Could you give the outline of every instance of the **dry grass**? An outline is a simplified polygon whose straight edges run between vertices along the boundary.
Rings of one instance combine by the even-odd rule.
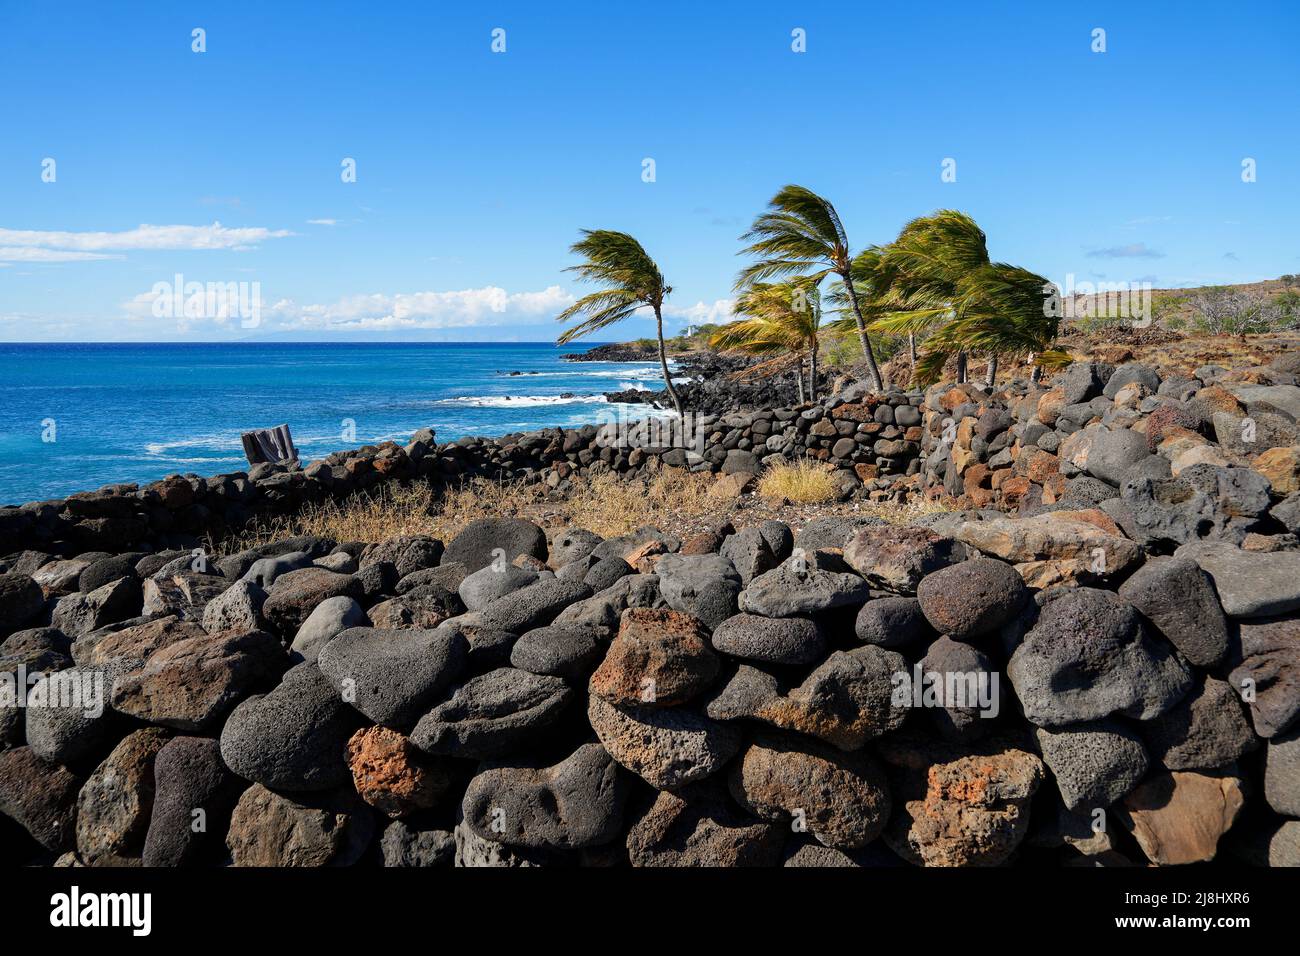
[[[764,469],[757,486],[757,493],[764,498],[787,501],[793,504],[819,504],[834,501],[838,496],[838,489],[831,469],[825,465],[805,460],[783,463]]]
[[[952,501],[926,500],[914,499],[904,503],[862,503],[857,513],[878,518],[894,525],[903,526],[909,525],[921,516],[952,511]]]
[[[622,535],[648,524],[667,528],[716,515],[719,509],[717,500],[712,492],[716,480],[712,474],[693,474],[677,468],[665,468],[649,479],[623,481],[612,475],[603,475],[576,485],[565,505],[569,524],[589,529],[605,537]]]
[[[905,525],[922,515],[951,510],[948,503],[917,500],[907,503],[838,502],[831,471],[824,465],[806,461],[767,468],[760,480],[756,494],[738,498],[732,493],[721,493],[717,477],[667,467],[652,475],[626,480],[612,473],[575,481],[567,496],[559,500],[542,485],[475,480],[437,494],[430,485],[392,483],[340,500],[307,505],[298,514],[264,519],[245,532],[210,547],[210,553],[227,554],[296,535],[316,535],[342,541],[377,542],[400,534],[428,534],[449,542],[468,522],[485,517],[522,517],[546,527],[584,527],[606,537],[625,534],[647,524],[684,536],[731,520],[740,528],[773,517],[799,527],[816,517],[833,514],[876,516],[892,524]]]
[[[472,520],[488,517],[524,517],[544,525],[581,526],[607,537],[628,533],[646,524],[674,526],[711,517],[718,511],[718,501],[711,493],[714,476],[691,474],[678,469],[665,469],[652,477],[627,481],[612,473],[577,482],[565,500],[549,500],[543,487],[535,484],[494,482],[478,479],[436,495],[429,485],[391,483],[345,499],[309,504],[296,514],[263,519],[244,532],[212,547],[213,553],[226,554],[293,536],[314,535],[342,541],[376,542],[401,534],[428,534],[448,541]]]
[[[428,484],[402,485],[394,482],[382,485],[366,494],[356,494],[344,499],[308,504],[295,514],[285,516],[261,517],[249,529],[215,546],[214,552],[227,554],[285,538],[301,535],[312,535],[332,538],[338,541],[376,542],[395,535],[429,533],[439,502]]]

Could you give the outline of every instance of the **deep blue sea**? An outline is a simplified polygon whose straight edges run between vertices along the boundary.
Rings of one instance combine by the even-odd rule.
[[[558,347],[548,343],[239,343],[235,344],[0,344],[0,505],[57,497],[115,482],[148,482],[172,473],[216,474],[246,468],[239,434],[250,429],[288,423],[304,463],[336,450],[384,440],[406,441],[415,429],[432,425],[441,441],[468,435],[494,435],[545,426],[581,424],[611,410],[601,393],[634,387],[662,388],[662,375],[655,363],[572,363],[559,358],[591,345]],[[645,406],[632,406],[631,414],[649,414]]]

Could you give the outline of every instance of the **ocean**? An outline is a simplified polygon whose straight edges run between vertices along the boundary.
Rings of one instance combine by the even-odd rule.
[[[432,426],[441,442],[468,435],[496,435],[542,427],[583,424],[613,410],[601,393],[632,388],[662,389],[662,376],[657,363],[564,362],[560,355],[584,350],[595,342],[561,348],[549,343],[197,343],[189,344],[0,344],[0,505],[55,498],[117,482],[145,483],[173,473],[215,474],[245,469],[240,432],[287,423],[304,463],[334,451],[387,440],[405,442],[416,428]],[[647,406],[626,406],[631,418],[654,413]]]

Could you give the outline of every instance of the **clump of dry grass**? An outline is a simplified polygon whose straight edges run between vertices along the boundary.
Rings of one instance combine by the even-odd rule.
[[[833,501],[840,495],[831,469],[823,464],[802,459],[794,462],[785,462],[769,467],[762,473],[757,486],[757,493],[764,498],[788,501],[793,504],[819,504]]]

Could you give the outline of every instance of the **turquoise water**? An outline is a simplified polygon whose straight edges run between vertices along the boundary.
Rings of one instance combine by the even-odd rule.
[[[240,432],[288,423],[304,461],[344,448],[386,440],[405,441],[418,427],[433,426],[441,440],[587,422],[611,410],[601,393],[634,387],[662,388],[662,374],[654,363],[568,363],[559,356],[588,347],[557,347],[548,343],[281,343],[261,344],[0,344],[0,504],[62,496],[116,482],[148,482],[172,473],[216,474],[245,468]]]

